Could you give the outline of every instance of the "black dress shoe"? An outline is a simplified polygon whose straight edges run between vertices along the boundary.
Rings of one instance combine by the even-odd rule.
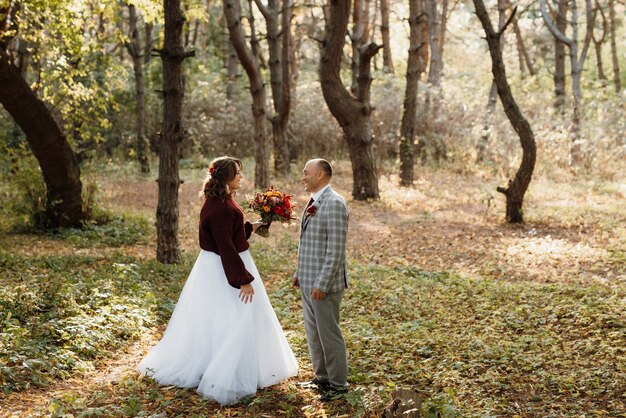
[[[340,399],[348,393],[348,390],[345,388],[339,388],[329,387],[323,394],[319,396],[319,400],[323,402],[326,402]]]
[[[308,381],[300,382],[296,383],[296,387],[302,388],[305,389],[313,389],[322,391],[326,391],[327,390],[331,387],[329,382],[327,381],[321,380],[320,378],[316,377],[311,380],[312,381]]]

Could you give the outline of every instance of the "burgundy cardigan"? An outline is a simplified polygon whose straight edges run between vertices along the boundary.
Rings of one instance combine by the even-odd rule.
[[[252,232],[252,226],[249,222],[245,222],[242,210],[234,200],[229,198],[223,201],[215,198],[205,199],[200,215],[199,230],[199,242],[202,249],[219,255],[229,284],[234,288],[238,288],[253,281],[254,277],[247,271],[239,253],[249,249],[248,239]]]

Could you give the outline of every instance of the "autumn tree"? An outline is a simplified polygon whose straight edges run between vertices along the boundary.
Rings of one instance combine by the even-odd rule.
[[[24,78],[25,67],[19,68],[12,55],[11,46],[19,35],[19,3],[10,1],[5,5],[0,7],[0,102],[24,133],[31,149],[41,168],[47,191],[45,216],[48,227],[80,227],[85,219],[82,197],[82,184],[80,178],[80,170],[76,156],[67,139],[62,127],[53,116],[49,108],[38,96]]]
[[[180,261],[178,230],[179,211],[178,206],[178,190],[181,182],[179,176],[179,164],[181,145],[185,135],[182,122],[182,110],[184,91],[182,76],[182,68],[183,60],[194,55],[194,51],[184,51],[182,34],[185,20],[180,7],[180,0],[164,0],[165,31],[163,48],[158,51],[163,62],[163,96],[164,100],[162,129],[159,141],[159,162],[157,218],[157,260],[163,263],[176,263]]]
[[[353,184],[352,195],[356,200],[379,199],[378,181],[372,147],[373,140],[371,122],[371,115],[373,108],[370,103],[371,70],[370,65],[371,60],[381,47],[372,42],[362,46],[359,51],[359,64],[357,90],[355,95],[351,94],[346,88],[341,80],[340,71],[351,8],[351,1],[347,0],[343,1],[335,0],[330,2],[325,26],[324,39],[322,43],[319,73],[323,95],[330,111],[342,128],[348,145],[353,174]]]
[[[523,115],[513,96],[507,79],[505,67],[502,55],[502,35],[514,17],[516,10],[515,8],[508,20],[497,32],[493,28],[489,15],[482,0],[473,0],[477,15],[484,29],[492,62],[492,72],[499,96],[506,114],[514,129],[519,136],[522,149],[522,160],[514,179],[509,181],[508,187],[498,187],[497,190],[506,196],[506,220],[511,223],[523,223],[523,199],[532,177],[536,160],[536,145],[534,135],[530,125]]]

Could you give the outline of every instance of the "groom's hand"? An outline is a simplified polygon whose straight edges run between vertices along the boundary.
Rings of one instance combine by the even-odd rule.
[[[323,292],[315,288],[313,288],[311,295],[314,300],[320,300],[325,298],[327,294],[326,292]]]

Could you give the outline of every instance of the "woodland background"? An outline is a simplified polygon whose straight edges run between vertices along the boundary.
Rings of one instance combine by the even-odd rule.
[[[437,0],[277,1],[136,1],[4,0],[0,2],[0,318],[0,416],[380,416],[394,398],[397,387],[411,390],[420,398],[420,416],[626,416],[626,195],[625,4],[619,0],[493,2]],[[210,159],[225,154],[243,158],[246,181],[238,199],[271,184],[295,195],[301,209],[308,198],[297,178],[306,160],[319,155],[335,166],[334,187],[348,199],[351,216],[348,254],[352,284],[341,311],[350,358],[351,393],[345,400],[324,404],[289,380],[227,409],[201,399],[194,391],[160,386],[137,376],[133,368],[164,329],[197,252],[198,193]],[[289,285],[297,250],[297,227],[274,225],[269,238],[253,237],[251,250],[302,369],[298,381],[312,377],[297,294]],[[513,128],[500,101],[505,82],[530,130]],[[503,36],[488,36],[476,13],[483,4],[496,31],[505,27]],[[492,60],[499,52],[507,72],[493,83]],[[490,52],[485,38],[501,40]]]

